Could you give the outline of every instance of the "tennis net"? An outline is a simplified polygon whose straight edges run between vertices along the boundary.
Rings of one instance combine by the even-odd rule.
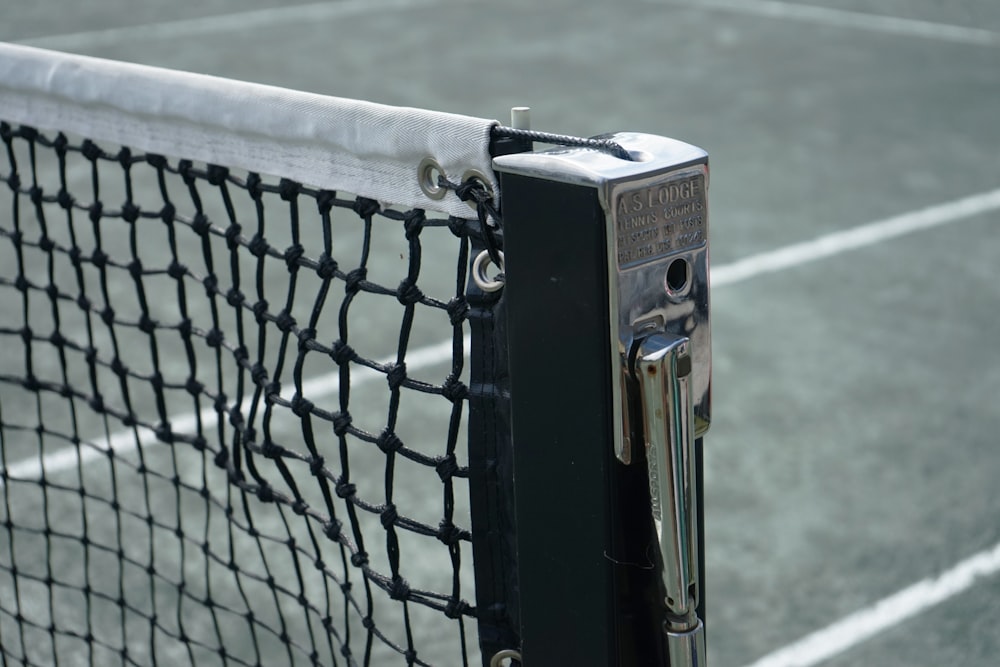
[[[435,160],[423,172],[458,182],[468,169],[491,188],[486,148],[491,122],[385,108],[16,47],[4,47],[0,137],[3,143],[0,236],[0,520],[0,642],[3,658],[28,664],[471,664],[477,662],[470,543],[468,464],[464,434],[469,377],[464,356],[470,306],[466,296],[470,248],[483,246],[483,229],[472,208],[434,180],[421,185],[406,149]],[[376,137],[361,148],[328,145],[367,122]],[[160,110],[150,120],[141,106]]]
[[[629,133],[585,140],[502,128],[494,121],[324,96],[0,43],[0,664],[394,665],[637,664],[704,664],[700,498],[700,437],[708,423],[707,158],[702,150],[665,138]],[[663,405],[639,407],[635,362],[663,368],[672,383],[642,386]],[[659,433],[669,409],[676,447],[646,442],[661,462],[647,465],[642,432]],[[638,360],[639,341],[673,344]],[[563,146],[536,154],[532,141]]]

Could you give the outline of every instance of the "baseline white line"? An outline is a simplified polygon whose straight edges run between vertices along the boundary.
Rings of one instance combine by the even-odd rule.
[[[985,29],[874,14],[773,0],[645,0],[653,4],[677,4],[695,8],[716,9],[771,18],[800,21],[829,26],[862,30],[981,46],[1000,46],[1000,33]]]
[[[855,249],[871,245],[920,230],[942,225],[1000,209],[1000,189],[991,191],[923,209],[853,228],[828,234],[814,239],[765,252],[713,269],[711,273],[711,283],[714,288],[746,280],[752,277],[783,270]]]
[[[138,439],[131,429],[122,429],[111,434],[105,439],[88,441],[86,447],[67,447],[49,453],[41,458],[29,458],[14,462],[6,470],[11,479],[36,480],[40,478],[43,469],[49,474],[71,469],[79,464],[84,465],[101,457],[110,449],[123,453],[134,450],[141,445],[154,444],[158,442],[154,432],[146,428],[137,427]],[[411,372],[448,361],[452,358],[452,340],[447,340],[408,352],[406,356],[407,371]],[[214,408],[206,408],[197,413],[186,413],[170,419],[171,429],[176,432],[193,432],[200,421],[206,431],[215,427],[219,416]],[[339,387],[339,370],[303,382],[303,394],[314,402],[337,394]],[[366,367],[352,366],[351,386],[356,387],[386,376]],[[395,356],[377,362],[383,365],[395,361]]]
[[[251,10],[229,14],[81,32],[30,38],[14,42],[23,45],[60,50],[73,50],[131,42],[145,42],[153,40],[165,40],[230,32],[240,32],[261,28],[271,28],[281,25],[313,23],[341,17],[390,10],[407,9],[439,4],[447,0],[343,0],[338,2],[325,2]]]
[[[934,578],[924,579],[795,642],[757,660],[747,667],[810,667],[841,653],[908,619],[969,589],[976,581],[1000,573],[1000,543],[966,559]]]

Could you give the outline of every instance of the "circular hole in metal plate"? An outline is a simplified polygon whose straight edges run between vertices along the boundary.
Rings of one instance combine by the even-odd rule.
[[[418,166],[418,181],[421,189],[426,196],[434,200],[441,200],[445,195],[446,189],[440,186],[438,182],[439,177],[445,174],[438,162],[432,158],[428,157],[423,159]]]
[[[669,265],[664,280],[667,293],[671,296],[680,296],[684,294],[689,286],[691,275],[691,269],[687,260],[683,258],[675,258]]]

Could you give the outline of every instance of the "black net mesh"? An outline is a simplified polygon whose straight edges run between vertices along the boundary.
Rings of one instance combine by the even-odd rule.
[[[464,420],[468,381],[462,353],[469,308],[465,296],[470,244],[481,228],[476,219],[433,219],[420,210],[398,211],[374,201],[214,166],[193,164],[3,123],[0,202],[0,651],[1,664],[50,665],[476,664]]]

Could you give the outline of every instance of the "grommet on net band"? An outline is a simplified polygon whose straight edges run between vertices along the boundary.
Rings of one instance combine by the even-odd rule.
[[[501,262],[499,268],[500,274],[495,278],[491,279],[485,274],[486,265],[491,262],[489,252],[484,250],[477,255],[473,263],[472,274],[473,279],[477,286],[485,292],[491,293],[500,290],[504,284],[502,278],[504,270],[504,255],[502,251],[498,251],[499,258]]]
[[[439,183],[439,177],[444,175],[444,171],[438,162],[434,158],[428,157],[421,160],[418,166],[418,181],[421,189],[426,196],[433,200],[439,200],[445,197],[446,191]]]
[[[484,173],[478,170],[471,169],[464,172],[461,179],[463,184],[467,183],[471,180],[481,186],[491,201],[494,195],[489,179]],[[473,210],[477,210],[479,203],[474,199],[470,199],[466,202]]]

